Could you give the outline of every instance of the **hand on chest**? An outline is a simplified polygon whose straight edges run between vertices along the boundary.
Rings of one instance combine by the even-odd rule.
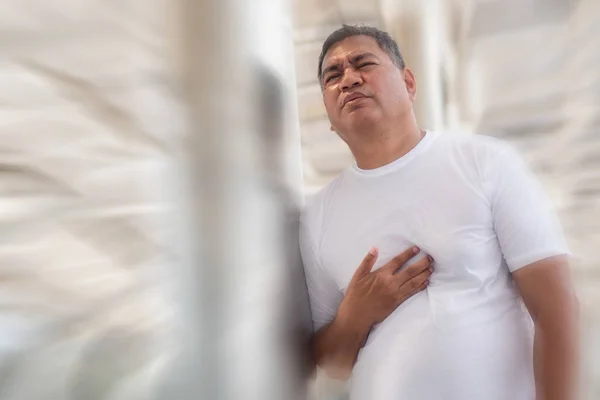
[[[416,245],[421,249],[421,253],[406,265],[409,265],[427,254],[431,255],[435,261],[434,274],[431,279],[441,283],[472,279],[476,269],[494,264],[500,254],[492,223],[491,212],[486,204],[464,203],[458,206],[447,203],[440,203],[437,207],[421,208],[416,206],[403,208],[399,207],[383,213],[381,209],[370,212],[360,212],[331,220],[321,242],[321,257],[323,266],[334,279],[341,291],[345,290],[355,270],[371,246],[376,246],[379,250],[379,256],[375,268],[382,266],[395,256],[410,247]]]

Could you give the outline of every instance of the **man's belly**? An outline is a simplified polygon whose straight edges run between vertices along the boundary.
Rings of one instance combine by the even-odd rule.
[[[473,318],[466,315],[458,317],[462,322],[455,324],[440,323],[428,293],[424,292],[408,300],[386,320],[374,329],[359,355],[351,380],[351,400],[375,400],[508,400],[533,400],[533,388],[532,347],[533,337],[530,321],[516,301],[513,308],[499,312],[491,307],[488,311],[493,318],[481,318],[486,309],[477,311]]]

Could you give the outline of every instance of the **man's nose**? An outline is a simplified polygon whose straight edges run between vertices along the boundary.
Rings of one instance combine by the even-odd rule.
[[[361,75],[356,71],[354,69],[348,68],[344,73],[341,83],[341,90],[345,91],[353,87],[360,86],[363,82]]]

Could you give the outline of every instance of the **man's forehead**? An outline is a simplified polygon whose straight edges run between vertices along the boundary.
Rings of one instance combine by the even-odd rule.
[[[377,56],[381,55],[382,51],[375,39],[368,36],[360,35],[352,36],[345,39],[332,45],[326,54],[323,61],[323,67],[363,54],[369,54]]]

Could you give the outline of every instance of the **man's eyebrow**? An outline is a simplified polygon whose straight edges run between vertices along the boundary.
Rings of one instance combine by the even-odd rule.
[[[352,56],[350,60],[353,64],[358,62],[364,59],[365,58],[376,58],[378,57],[374,54],[369,52],[364,52],[366,53],[360,53],[356,55]]]

